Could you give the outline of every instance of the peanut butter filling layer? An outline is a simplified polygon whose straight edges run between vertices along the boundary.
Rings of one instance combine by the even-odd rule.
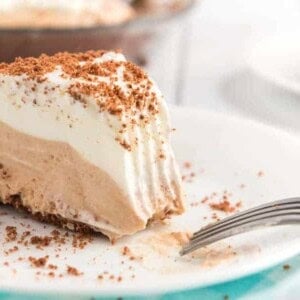
[[[23,206],[27,208],[33,213],[58,215],[63,218],[87,224],[95,230],[100,231],[112,239],[124,235],[132,234],[146,227],[148,221],[141,218],[128,198],[108,174],[84,159],[71,147],[66,143],[54,141],[49,141],[31,136],[15,130],[0,121],[0,134],[1,138],[0,149],[0,196],[2,203],[9,203],[12,196],[19,195]],[[165,204],[155,214],[152,219],[165,218],[168,213],[181,213],[183,209],[178,199],[166,199]],[[180,197],[180,190],[177,195]]]

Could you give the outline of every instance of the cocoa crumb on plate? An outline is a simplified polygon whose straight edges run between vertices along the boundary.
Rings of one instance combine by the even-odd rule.
[[[265,175],[264,171],[260,170],[257,174],[258,177],[263,177]]]
[[[71,266],[67,266],[67,272],[69,275],[76,276],[80,276],[84,274],[81,272],[76,268]]]
[[[28,259],[33,267],[40,268],[45,266],[49,258],[49,256],[48,255],[43,257],[37,258],[30,256]]]
[[[6,242],[11,242],[16,240],[17,236],[17,230],[15,226],[6,226],[5,231],[6,229]]]

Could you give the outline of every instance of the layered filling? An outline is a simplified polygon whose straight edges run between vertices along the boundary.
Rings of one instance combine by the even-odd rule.
[[[58,215],[63,218],[84,223],[113,238],[133,233],[146,227],[149,221],[158,220],[183,211],[181,184],[180,178],[169,141],[170,127],[167,111],[164,101],[156,85],[142,70],[125,60],[122,54],[110,52],[92,52],[83,54],[59,54],[53,57],[43,56],[37,59],[20,59],[11,65],[0,64],[0,133],[2,140],[0,147],[0,198],[7,203],[12,196],[19,195],[23,205],[33,212]]]

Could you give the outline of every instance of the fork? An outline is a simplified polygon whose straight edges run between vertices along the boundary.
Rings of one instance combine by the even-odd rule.
[[[281,225],[300,224],[300,197],[298,198],[291,198],[270,202],[235,214],[213,224],[209,225],[194,233],[189,242],[184,246],[180,252],[180,255],[185,255],[194,251],[200,248],[221,240],[232,236],[253,230],[258,228]]]

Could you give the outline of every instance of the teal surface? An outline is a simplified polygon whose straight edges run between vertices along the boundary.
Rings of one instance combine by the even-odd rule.
[[[20,295],[12,293],[1,293],[0,300],[24,300],[31,299],[35,300],[39,299],[43,300],[54,299],[88,299],[92,300],[103,299],[120,299],[127,300],[131,299],[135,300],[139,299],[152,300],[171,300],[169,299],[182,300],[206,299],[213,300],[230,300],[239,299],[248,300],[253,299],[257,300],[262,299],[297,299],[298,295],[300,300],[300,255],[284,263],[263,272],[234,281],[209,287],[190,290],[162,295],[146,295],[142,297],[115,297],[105,298],[94,295],[87,297],[78,296],[74,295],[70,296],[62,295]],[[284,269],[283,265],[289,265],[290,269]]]

